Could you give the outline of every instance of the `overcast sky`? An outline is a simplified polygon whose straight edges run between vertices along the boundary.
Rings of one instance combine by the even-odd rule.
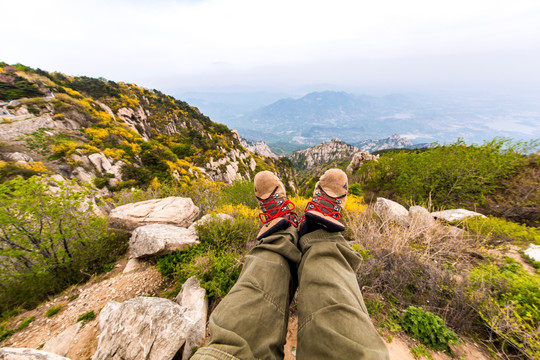
[[[218,90],[236,88],[279,91],[329,86],[334,89],[370,91],[388,91],[445,89],[494,90],[517,92],[540,91],[540,0],[455,0],[449,1],[425,0],[329,0],[325,1],[311,0],[134,0],[77,1],[71,0],[0,0],[0,32],[3,36],[0,46],[0,60],[75,75],[84,75],[134,83],[168,92],[175,90]]]

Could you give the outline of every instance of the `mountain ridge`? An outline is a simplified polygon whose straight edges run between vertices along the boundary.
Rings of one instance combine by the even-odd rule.
[[[225,125],[213,122],[195,107],[155,90],[146,89],[136,85],[82,76],[70,76],[59,73],[50,73],[18,64],[12,65],[0,62],[0,100],[2,113],[0,125],[1,140],[0,155],[4,160],[1,167],[4,178],[23,173],[60,173],[64,177],[93,182],[113,190],[136,185],[146,186],[153,180],[187,183],[199,178],[206,178],[227,183],[243,178],[250,179],[257,170],[273,170],[292,180],[292,173],[283,167],[284,163],[273,161],[247,151],[241,144],[238,134]],[[21,153],[32,159],[24,164],[9,160],[12,153]],[[94,162],[90,158],[100,158]]]

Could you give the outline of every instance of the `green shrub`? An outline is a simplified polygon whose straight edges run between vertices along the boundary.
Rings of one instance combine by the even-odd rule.
[[[4,80],[0,81],[0,99],[6,100],[10,100],[17,99],[24,97],[34,97],[43,95],[37,86],[24,78],[13,73],[4,74],[4,76],[11,78],[11,83]]]
[[[433,360],[433,358],[422,344],[418,344],[418,345],[410,349],[412,355],[417,359],[422,358],[420,357],[425,357],[429,360]]]
[[[362,196],[363,194],[362,189],[362,185],[356,182],[349,186],[349,193],[354,194],[352,195]]]
[[[16,331],[12,329],[5,329],[4,327],[0,326],[0,342],[8,338],[13,335]]]
[[[0,242],[5,245],[0,250],[0,281],[2,288],[0,295],[0,315],[18,306],[30,308],[38,304],[52,294],[58,293],[70,285],[88,279],[92,274],[101,272],[104,265],[112,262],[127,249],[127,236],[107,233],[107,220],[94,215],[92,209],[86,201],[86,197],[92,193],[90,189],[74,188],[72,182],[56,182],[56,189],[53,193],[47,179],[42,177],[33,177],[27,180],[17,178],[0,184]]]
[[[59,312],[62,308],[62,307],[61,303],[60,305],[54,306],[50,308],[45,312],[45,316],[48,318],[52,317],[53,316]]]
[[[22,330],[27,327],[28,327],[31,322],[35,320],[35,316],[31,316],[23,320],[16,329],[6,329],[4,326],[0,325],[0,342],[8,338],[18,331]]]
[[[540,275],[532,274],[523,269],[522,265],[510,258],[506,258],[505,263],[499,266],[493,263],[480,265],[471,270],[470,276],[473,286],[471,290],[471,296],[479,297],[481,302],[478,310],[483,321],[500,340],[501,345],[506,352],[509,346],[530,358],[540,358],[540,340],[532,334],[537,333],[540,323]]]
[[[414,203],[419,204],[431,201],[435,206],[454,206],[464,204],[472,205],[483,203],[486,195],[490,194],[500,187],[502,180],[516,175],[520,169],[526,165],[527,159],[521,152],[530,150],[536,143],[526,144],[519,143],[513,144],[510,140],[499,138],[479,146],[475,145],[467,146],[462,140],[448,146],[437,146],[425,151],[417,153],[404,152],[385,154],[381,156],[378,162],[367,162],[359,171],[360,179],[366,194],[393,198],[401,203]]]
[[[540,228],[530,227],[524,225],[518,224],[502,219],[490,216],[485,218],[479,217],[474,217],[464,220],[461,226],[470,232],[490,237],[493,242],[518,242],[522,244],[526,244],[531,243],[540,245]]]
[[[254,237],[258,230],[258,225],[249,219],[237,218],[238,219],[221,221],[217,218],[197,227],[200,243],[186,250],[173,252],[160,258],[157,263],[157,267],[162,275],[171,277],[175,280],[178,289],[190,276],[196,276],[203,288],[207,290],[208,296],[214,305],[227,294],[238,278],[243,261],[243,256],[246,251],[246,243]]]
[[[447,328],[441,318],[429,312],[425,311],[420,307],[409,306],[402,316],[400,323],[404,330],[410,335],[433,350],[439,351],[443,350],[448,352],[451,350],[449,345],[458,343],[458,338],[456,334]]]
[[[29,326],[29,324],[35,320],[35,316],[32,316],[25,319],[21,322],[17,328],[17,331],[19,331]]]
[[[96,315],[93,310],[83,314],[77,318],[77,322],[81,322],[86,323],[92,321],[96,318]]]
[[[221,204],[228,204],[237,205],[242,204],[247,206],[251,208],[258,208],[258,203],[254,194],[254,186],[252,181],[246,180],[238,180],[223,188],[221,195]]]

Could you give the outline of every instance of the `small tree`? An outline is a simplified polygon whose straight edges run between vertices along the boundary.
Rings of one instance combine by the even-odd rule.
[[[17,178],[0,184],[0,304],[0,313],[13,306],[31,303],[48,294],[61,290],[73,282],[80,281],[86,277],[89,271],[94,271],[101,265],[101,261],[109,261],[114,250],[105,241],[107,220],[94,215],[89,199],[92,190],[70,181],[49,184],[46,178],[34,176],[28,179]]]

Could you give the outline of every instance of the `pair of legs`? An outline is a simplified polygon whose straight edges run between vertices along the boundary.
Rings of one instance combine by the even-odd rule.
[[[239,279],[229,293],[216,308],[210,318],[210,328],[211,338],[208,346],[198,350],[192,359],[282,359],[287,330],[289,306],[292,297],[298,287],[298,334],[297,359],[388,359],[386,347],[370,321],[356,278],[356,271],[360,261],[358,254],[351,249],[339,231],[334,231],[337,222],[326,218],[332,210],[318,211],[331,208],[325,199],[320,198],[314,204],[318,214],[307,216],[300,226],[300,236],[283,192],[270,192],[274,200],[264,197],[261,205],[269,219],[261,231],[259,241],[246,257],[245,264]],[[271,191],[273,187],[271,180],[266,188]],[[270,209],[262,206],[270,202]],[[322,204],[322,208],[317,208],[317,204]]]

